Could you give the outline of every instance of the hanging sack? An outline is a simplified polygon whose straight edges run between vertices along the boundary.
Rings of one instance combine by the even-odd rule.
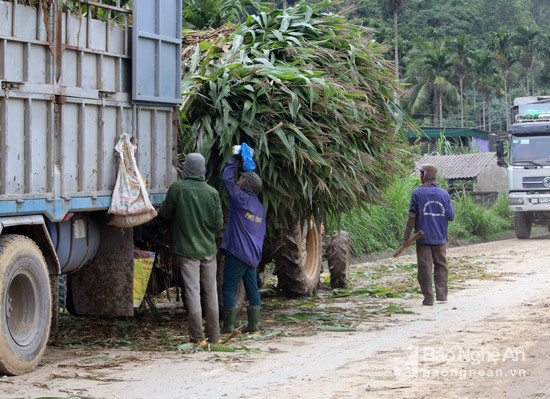
[[[115,147],[115,150],[119,159],[119,164],[117,178],[111,200],[111,204],[108,213],[113,215],[109,223],[118,227],[125,228],[134,227],[140,225],[149,221],[156,217],[157,213],[151,203],[146,189],[144,180],[137,167],[135,156],[136,146],[131,143],[127,133],[123,133]]]

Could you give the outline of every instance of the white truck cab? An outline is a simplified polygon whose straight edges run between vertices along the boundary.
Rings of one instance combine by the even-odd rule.
[[[514,228],[517,239],[525,239],[530,237],[532,223],[536,223],[550,226],[550,96],[539,96],[537,97],[524,97],[516,98],[511,109],[512,123],[509,129],[507,163],[505,159],[504,140],[498,140],[497,145],[498,165],[507,168],[509,191],[509,208],[514,214]]]

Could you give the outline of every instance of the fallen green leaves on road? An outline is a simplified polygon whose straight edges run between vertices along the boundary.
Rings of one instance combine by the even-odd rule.
[[[317,313],[313,312],[299,312],[301,313],[296,313],[288,315],[280,315],[276,317],[281,321],[308,322],[319,321],[336,321],[340,320],[345,319],[345,316],[341,314]]]
[[[360,288],[353,290],[335,290],[332,296],[335,298],[356,297],[362,298],[363,297],[397,298],[404,297],[412,293],[419,293],[419,290],[417,288],[409,287],[382,287],[374,285],[372,288]]]
[[[402,264],[389,259],[352,266],[349,289],[332,289],[325,283],[318,289],[317,294],[307,300],[284,298],[276,288],[276,279],[273,275],[266,276],[266,283],[262,289],[261,334],[257,336],[239,335],[233,338],[230,344],[198,347],[188,342],[186,316],[180,304],[168,303],[164,294],[156,298],[159,311],[158,320],[146,313],[130,318],[111,319],[95,317],[75,317],[65,313],[60,314],[58,333],[51,336],[50,345],[81,350],[104,348],[123,348],[133,351],[171,352],[180,356],[207,351],[222,353],[239,353],[253,354],[263,350],[265,342],[290,336],[305,336],[326,333],[355,333],[379,328],[389,322],[393,323],[417,317],[409,306],[420,303],[421,299],[416,278],[416,264],[404,260]],[[448,258],[451,291],[462,288],[472,279],[495,278],[499,277],[487,273],[484,255],[470,257]],[[112,362],[109,357],[96,356],[82,362],[83,369],[89,364],[91,368]],[[246,325],[246,313],[238,315],[237,326]],[[249,346],[253,341],[255,348]]]

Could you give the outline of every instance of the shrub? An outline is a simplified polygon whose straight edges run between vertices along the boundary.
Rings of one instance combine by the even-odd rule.
[[[390,187],[382,192],[383,203],[375,205],[371,204],[360,210],[356,210],[351,213],[343,215],[340,221],[340,228],[350,232],[352,254],[356,256],[367,253],[388,251],[401,245],[409,206],[410,196],[413,189],[419,185],[419,177],[401,177]]]
[[[483,205],[475,204],[469,194],[465,195],[455,195],[453,203],[456,210],[455,221],[450,226],[449,234],[456,239],[474,238],[476,237],[487,238],[499,232],[510,228],[510,221],[507,216],[503,217],[500,215],[504,213],[501,203],[501,199],[497,207],[494,206],[488,210]]]

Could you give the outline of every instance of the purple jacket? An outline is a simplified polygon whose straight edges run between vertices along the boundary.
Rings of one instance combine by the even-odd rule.
[[[248,194],[239,189],[235,181],[235,171],[238,161],[234,158],[230,158],[225,167],[223,173],[223,183],[231,201],[231,206],[229,212],[225,230],[220,247],[222,249],[230,253],[246,264],[253,267],[257,267],[261,259],[262,253],[263,242],[266,232],[265,209],[256,194]]]

